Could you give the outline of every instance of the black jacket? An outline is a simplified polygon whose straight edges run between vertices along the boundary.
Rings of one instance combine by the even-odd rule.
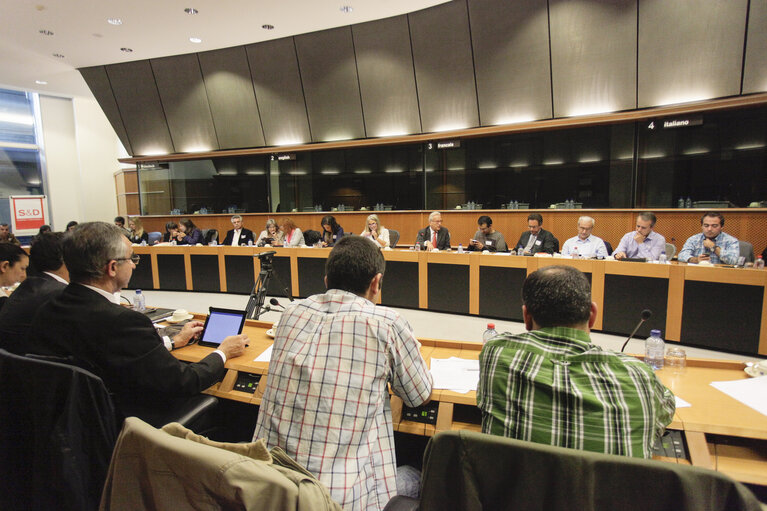
[[[255,239],[252,231],[243,227],[240,233],[240,239],[237,245],[248,245],[248,241],[255,243]],[[231,245],[233,240],[232,240],[234,233],[234,229],[228,231],[222,245]]]
[[[538,234],[536,240],[530,252],[533,254],[541,252],[552,254],[558,249],[558,242],[551,232],[541,229]],[[528,231],[522,234],[514,249],[516,250],[520,247],[525,248],[532,234]]]
[[[24,340],[39,307],[48,299],[59,294],[66,288],[67,284],[60,282],[47,274],[43,273],[38,276],[29,277],[25,279],[8,299],[0,312],[0,347],[12,353],[23,354],[25,345]]]
[[[443,226],[437,233],[437,248],[440,250],[445,250],[450,248],[450,235],[448,229]],[[428,225],[427,227],[419,231],[418,232],[416,243],[421,245],[423,249],[424,242],[431,241],[430,228]]]

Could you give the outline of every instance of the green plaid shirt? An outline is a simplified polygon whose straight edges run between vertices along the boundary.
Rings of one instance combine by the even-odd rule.
[[[658,379],[650,367],[634,357],[602,349],[590,342],[589,335],[584,331],[557,326],[517,335],[506,333],[495,337],[484,346],[480,355],[480,377],[477,393],[477,403],[482,412],[482,432],[540,443],[604,453],[650,458],[655,438],[660,436],[671,421],[675,410],[675,397]]]

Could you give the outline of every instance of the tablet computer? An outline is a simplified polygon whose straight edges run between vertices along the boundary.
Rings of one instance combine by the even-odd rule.
[[[241,334],[246,317],[246,311],[226,309],[210,307],[199,342],[199,345],[217,348],[223,341],[228,336]]]

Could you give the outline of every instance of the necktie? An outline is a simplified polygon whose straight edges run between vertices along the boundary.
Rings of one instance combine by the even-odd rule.
[[[438,248],[437,247],[437,232],[435,231],[433,231],[432,245],[432,249]]]

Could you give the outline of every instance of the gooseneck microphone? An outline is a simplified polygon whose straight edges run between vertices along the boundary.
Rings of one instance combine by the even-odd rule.
[[[639,322],[635,328],[624,343],[620,351],[623,352],[625,348],[628,343],[633,337],[644,322],[649,319],[652,315],[652,311],[648,309],[644,309],[641,313],[641,318]]]
[[[271,298],[270,300],[270,304],[273,306],[277,306],[282,308],[284,311],[285,307],[281,305],[276,298]]]

